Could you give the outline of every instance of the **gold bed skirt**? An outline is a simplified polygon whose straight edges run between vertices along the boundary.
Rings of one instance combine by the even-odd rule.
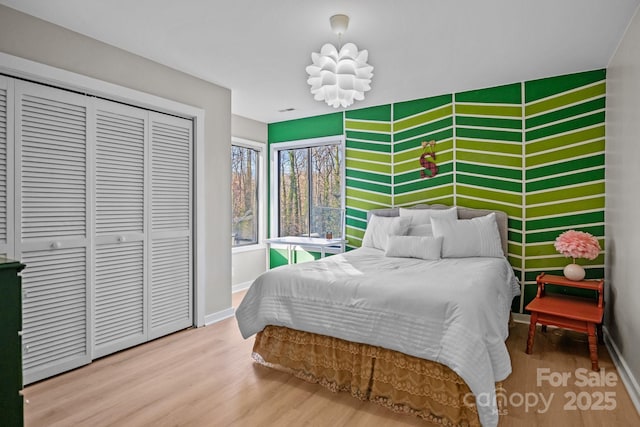
[[[271,367],[284,368],[297,377],[310,382],[320,384],[333,391],[347,391],[356,398],[375,402],[396,412],[416,415],[435,424],[446,426],[480,426],[477,410],[469,388],[462,378],[449,368],[439,363],[422,359],[379,347],[355,343],[331,337],[275,326],[268,326],[257,334],[252,354],[256,361]]]

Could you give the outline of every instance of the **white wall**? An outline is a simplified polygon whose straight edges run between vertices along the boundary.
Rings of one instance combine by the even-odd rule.
[[[260,274],[266,270],[266,248],[262,245],[258,245],[250,248],[243,248],[234,250],[232,254],[232,287],[237,287],[252,281]],[[267,124],[235,115],[232,115],[232,136],[261,143],[264,143],[264,155],[267,156],[268,129]],[[264,206],[266,210],[267,205],[265,202]],[[269,176],[265,173],[265,178]],[[263,184],[267,185],[266,180]],[[267,223],[265,218],[264,225]]]
[[[204,133],[205,141],[204,157],[205,169],[205,198],[197,203],[204,203],[205,214],[208,221],[204,230],[197,231],[204,234],[206,267],[205,302],[205,314],[212,314],[227,310],[231,307],[231,254],[229,232],[230,216],[230,159],[231,119],[231,94],[229,90],[159,64],[133,54],[14,10],[0,5],[0,51],[9,54],[158,96],[203,109],[205,113]]]
[[[610,63],[607,72],[607,122],[606,167],[606,283],[607,291],[605,325],[622,363],[626,365],[629,376],[628,381],[635,390],[637,400],[639,391],[638,384],[640,377],[640,269],[638,263],[640,254],[640,14],[637,12]]]

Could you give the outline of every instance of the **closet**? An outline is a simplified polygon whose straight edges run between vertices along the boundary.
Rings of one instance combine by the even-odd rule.
[[[0,124],[0,170],[0,228],[0,253],[21,260],[26,266],[23,272],[23,331],[22,340],[24,380],[27,384],[87,363],[93,359],[193,325],[192,183],[193,155],[193,121],[25,81],[0,76]]]

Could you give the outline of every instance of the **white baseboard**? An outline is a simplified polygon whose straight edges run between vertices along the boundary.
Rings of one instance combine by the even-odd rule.
[[[619,374],[622,381],[625,386],[634,405],[638,413],[640,414],[640,385],[638,381],[630,370],[625,360],[622,356],[617,346],[611,337],[606,326],[603,328],[605,345],[607,348],[614,364]]]
[[[530,315],[526,314],[514,313],[512,311],[512,317],[514,322],[519,323],[529,324],[530,322]]]
[[[204,321],[204,325],[207,326],[218,322],[231,317],[235,315],[235,310],[232,306],[230,308],[214,313],[206,315]],[[246,281],[232,286],[232,293],[242,291],[249,288],[253,281]]]
[[[231,317],[234,315],[235,311],[233,307],[214,313],[206,315],[205,318],[205,326],[207,326],[218,322]]]
[[[247,281],[232,286],[232,293],[234,293],[245,290],[249,288],[253,282],[254,281]]]

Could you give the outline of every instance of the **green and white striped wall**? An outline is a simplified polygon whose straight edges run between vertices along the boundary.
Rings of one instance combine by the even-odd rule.
[[[522,259],[523,247],[522,242],[523,220],[522,197],[523,191],[522,126],[522,88],[520,83],[492,88],[465,92],[455,95],[456,153],[456,177],[455,199],[457,205],[479,208],[489,208],[505,211],[509,217],[509,234],[508,257],[516,273],[521,275],[524,267]]]
[[[394,206],[408,206],[420,203],[437,203],[452,204],[454,191],[454,137],[453,104],[451,95],[445,95],[436,97],[394,104],[393,109],[394,120],[393,124],[394,170]],[[435,176],[428,178],[421,178],[420,172],[423,168],[418,161],[422,153],[421,141],[437,140],[436,149],[436,162],[438,166],[438,172]]]
[[[509,216],[509,259],[523,286],[523,297],[514,301],[513,311],[524,312],[523,308],[535,294],[535,277],[542,271],[559,274],[568,260],[554,250],[553,243],[558,234],[569,229],[588,231],[604,242],[604,216],[605,70],[591,71],[368,108],[312,118],[269,125],[269,143],[317,136],[343,134],[346,141],[346,233],[350,247],[359,247],[366,227],[366,212],[371,209],[394,206],[408,206],[420,203],[439,203],[504,210]],[[436,140],[438,175],[421,179],[419,158],[422,152],[421,141]],[[594,261],[579,260],[585,265],[588,277],[603,277],[604,252]]]
[[[542,271],[559,274],[569,261],[555,250],[553,243],[558,234],[569,229],[575,229],[589,232],[598,237],[604,249],[605,171],[605,70],[589,72],[532,81],[524,83],[525,95],[525,150],[524,154],[525,188],[525,280],[524,304],[535,296],[535,277]],[[579,260],[587,267],[587,278],[604,277],[604,250],[595,261]]]
[[[345,214],[346,228],[346,237],[351,247],[359,247],[366,227],[367,210],[393,206],[393,173],[391,111],[391,105],[385,105],[364,109],[346,111],[344,124],[346,145],[345,150],[345,167],[346,171],[345,184],[346,210]]]

